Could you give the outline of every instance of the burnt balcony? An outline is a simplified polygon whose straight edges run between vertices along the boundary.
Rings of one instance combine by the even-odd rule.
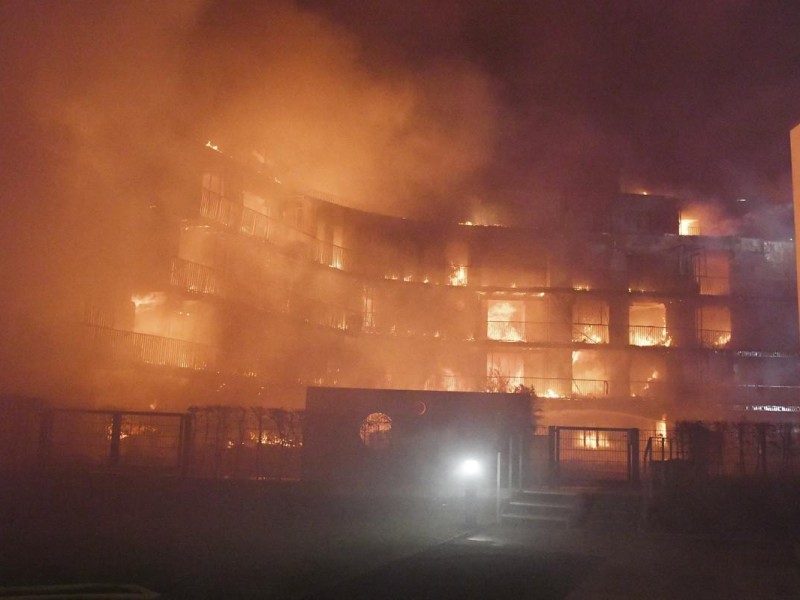
[[[653,346],[671,346],[672,340],[665,326],[637,325],[628,326],[629,336],[629,345],[634,346],[646,347]]]
[[[608,381],[602,380],[508,376],[496,374],[483,377],[467,377],[452,375],[442,375],[430,377],[425,381],[424,389],[450,391],[477,391],[510,392],[525,389],[532,390],[538,397],[547,398],[589,398],[604,397],[609,395],[609,386]]]
[[[337,269],[344,270],[348,264],[347,249],[343,247],[317,238],[279,220],[234,202],[207,189],[202,189],[200,216],[247,236],[257,238],[284,248],[286,250],[303,254],[311,261]]]
[[[210,369],[215,365],[216,349],[210,346],[183,340],[104,327],[89,326],[91,333],[91,342],[95,351],[114,360],[137,362],[148,364],[196,370]]]
[[[583,323],[573,323],[571,340],[573,343],[594,344],[607,344],[609,341],[609,328],[608,324]]]

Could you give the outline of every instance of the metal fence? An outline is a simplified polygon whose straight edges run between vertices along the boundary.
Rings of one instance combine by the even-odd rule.
[[[193,408],[184,413],[51,409],[38,400],[27,398],[0,398],[0,471],[43,469],[139,469],[201,477],[280,479],[299,479],[303,436],[303,412],[278,409],[211,406]],[[640,473],[650,476],[653,463],[671,463],[691,467],[692,472],[715,476],[747,476],[800,477],[800,423],[723,423],[679,423],[674,431],[586,427],[553,427],[536,429],[529,446],[529,472],[531,481],[558,483],[638,482]]]
[[[16,403],[3,398],[0,402],[0,471],[19,471],[39,469],[146,470],[201,477],[295,479],[299,477],[302,442],[302,412],[279,409],[224,407],[201,407],[178,413],[69,409],[50,409],[28,398]]]
[[[738,476],[757,476],[794,477],[800,475],[800,423],[754,423],[746,422],[734,423],[718,422],[709,424],[699,423],[679,423],[675,433],[677,452],[681,458],[692,462],[697,471],[711,475]]]
[[[640,449],[640,431],[636,429],[573,427],[561,427],[555,426],[548,429],[548,457],[550,481],[557,484],[570,483],[605,482],[639,482]]]
[[[191,472],[199,476],[212,477],[295,479],[299,477],[302,442],[302,413],[277,409],[230,407],[192,407],[192,431],[189,437],[192,455],[189,459]]]
[[[179,413],[158,413],[123,411],[85,410],[49,410],[43,414],[38,464],[43,467],[135,467],[179,470],[184,467],[184,432],[186,425],[186,415]]]

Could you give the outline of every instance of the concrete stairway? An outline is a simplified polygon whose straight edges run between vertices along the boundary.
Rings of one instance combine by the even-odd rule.
[[[501,523],[506,524],[524,522],[538,524],[548,524],[558,526],[569,527],[576,523],[582,511],[582,500],[579,494],[572,492],[549,490],[521,490],[514,493],[501,514]]]

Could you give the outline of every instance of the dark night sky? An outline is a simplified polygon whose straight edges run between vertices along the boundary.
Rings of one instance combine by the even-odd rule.
[[[25,197],[40,203],[57,186],[61,195],[81,195],[81,182],[100,177],[114,189],[135,178],[134,165],[167,156],[179,141],[213,139],[231,152],[258,149],[281,178],[341,195],[352,205],[403,214],[466,217],[474,210],[560,214],[564,207],[580,208],[619,188],[722,201],[745,197],[772,203],[789,202],[791,190],[788,131],[800,118],[800,3],[790,0],[522,2],[480,1],[316,0],[237,3],[204,1],[156,2],[34,2],[7,0],[1,5],[3,144],[0,166],[7,209]]]

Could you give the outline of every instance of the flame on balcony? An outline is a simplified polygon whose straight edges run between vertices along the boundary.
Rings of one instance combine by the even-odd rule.
[[[162,292],[151,292],[147,294],[135,294],[130,297],[137,310],[143,307],[145,308],[153,306],[157,306],[163,304],[167,296]]]
[[[630,323],[629,330],[629,344],[635,346],[670,346],[672,341],[667,332],[666,323],[666,308],[664,304],[659,302],[638,302],[630,305],[629,312]]]
[[[500,341],[525,341],[524,316],[524,303],[520,301],[496,301],[489,301],[487,305],[487,338]]]
[[[561,397],[556,391],[551,388],[548,388],[547,390],[540,394],[541,397],[548,398],[557,398]]]
[[[457,265],[451,264],[450,266],[448,278],[448,284],[452,286],[466,286],[468,281],[467,267],[462,265]]]
[[[699,220],[695,218],[691,218],[681,215],[679,222],[679,235],[684,236],[695,236],[700,235]]]

